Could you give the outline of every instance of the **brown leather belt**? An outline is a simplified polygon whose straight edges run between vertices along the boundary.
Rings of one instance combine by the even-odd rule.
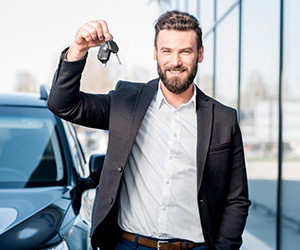
[[[201,246],[206,244],[204,243],[196,243],[188,241],[176,241],[158,240],[154,240],[150,239],[140,236],[138,236],[138,244],[147,247],[160,250],[185,250],[185,242],[189,243],[188,244],[188,249],[192,249],[198,246]],[[124,239],[134,243],[136,235],[128,232],[122,231],[120,236]]]

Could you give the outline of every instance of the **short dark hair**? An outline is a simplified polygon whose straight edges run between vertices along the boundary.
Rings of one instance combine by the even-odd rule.
[[[202,29],[200,28],[199,21],[192,15],[186,12],[178,11],[179,10],[174,10],[172,11],[168,11],[163,14],[159,17],[155,23],[155,38],[154,43],[156,47],[157,43],[157,39],[158,33],[162,30],[175,30],[182,31],[193,30],[196,32],[197,40],[197,46],[199,50],[202,46]]]

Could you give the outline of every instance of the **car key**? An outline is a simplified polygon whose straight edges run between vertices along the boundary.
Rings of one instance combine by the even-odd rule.
[[[121,62],[119,57],[117,53],[118,53],[119,49],[117,45],[113,40],[110,40],[106,43],[108,43],[109,50],[116,55],[117,58],[120,65],[121,65]]]
[[[106,66],[107,63],[110,57],[110,55],[111,53],[109,48],[107,42],[105,42],[101,44],[99,49],[97,57],[104,66]]]
[[[119,49],[117,45],[112,39],[101,44],[99,50],[97,57],[105,67],[110,57],[111,52],[115,54],[119,62],[119,64],[121,64],[120,57],[119,59],[117,52],[118,54]]]

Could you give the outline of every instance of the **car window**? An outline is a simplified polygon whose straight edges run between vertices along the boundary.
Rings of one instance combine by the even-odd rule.
[[[56,130],[56,125],[55,121],[47,109],[37,108],[11,107],[0,107],[0,187],[29,187],[44,186],[63,185],[65,182],[65,171],[63,159],[60,147],[60,142]]]
[[[88,177],[89,173],[85,159],[80,143],[77,138],[76,130],[75,129],[70,123],[64,122],[63,122],[69,143],[70,149],[72,153],[71,155],[72,157],[73,163],[76,169],[79,176],[83,178]]]

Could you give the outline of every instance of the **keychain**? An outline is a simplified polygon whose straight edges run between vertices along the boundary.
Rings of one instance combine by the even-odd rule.
[[[110,56],[111,52],[115,54],[117,58],[120,65],[121,65],[121,62],[119,57],[117,53],[118,53],[119,49],[117,45],[112,39],[101,44],[99,50],[97,57],[105,67],[107,63],[110,58]]]

